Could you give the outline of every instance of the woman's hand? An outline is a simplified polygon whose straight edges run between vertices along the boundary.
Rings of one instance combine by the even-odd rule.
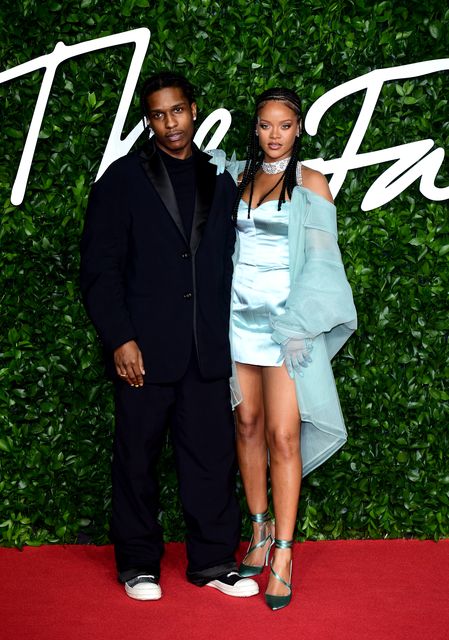
[[[300,368],[303,367],[307,367],[312,360],[310,353],[313,348],[312,340],[309,338],[301,339],[291,338],[281,344],[281,350],[289,376],[293,379],[295,372],[301,375]]]

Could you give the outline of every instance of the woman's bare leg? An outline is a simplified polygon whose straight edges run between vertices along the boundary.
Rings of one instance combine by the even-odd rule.
[[[285,365],[278,367],[263,367],[262,382],[264,405],[266,437],[270,454],[270,467],[271,485],[276,523],[276,539],[292,540],[294,536],[301,483],[302,471],[300,448],[300,418],[294,382],[288,375]],[[292,554],[292,549],[276,549],[273,558],[273,569],[288,582],[290,577],[290,562]],[[266,592],[272,595],[287,595],[288,589],[271,574]]]
[[[268,508],[267,485],[267,461],[268,457],[265,436],[264,404],[262,394],[262,367],[254,365],[236,363],[238,378],[242,393],[243,400],[241,404],[236,407],[236,434],[238,461],[249,510],[251,514],[264,513]],[[263,564],[264,558],[268,545],[255,550],[245,558],[245,564],[253,566]],[[259,542],[261,538],[266,536],[266,528],[253,522],[253,544]]]

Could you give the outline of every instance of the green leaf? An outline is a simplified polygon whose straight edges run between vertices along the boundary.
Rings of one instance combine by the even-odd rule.
[[[9,453],[11,449],[10,450],[10,445],[8,441],[6,439],[0,438],[0,450],[5,452]]]
[[[436,22],[434,22],[429,25],[429,30],[431,35],[434,39],[438,39],[440,37],[441,31],[441,24]]]
[[[22,139],[23,137],[23,133],[21,130],[15,129],[11,127],[6,127],[2,129],[9,137],[17,139]]]

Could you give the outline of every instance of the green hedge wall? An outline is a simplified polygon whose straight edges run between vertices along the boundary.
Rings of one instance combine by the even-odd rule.
[[[43,73],[39,71],[1,85],[0,230],[1,361],[0,366],[0,540],[6,545],[38,544],[43,542],[106,541],[110,500],[109,469],[113,420],[111,389],[104,377],[97,339],[82,307],[78,287],[78,246],[88,192],[103,153],[133,51],[130,45],[84,55],[63,63],[56,74],[23,205],[12,206],[9,197]],[[447,319],[449,228],[446,202],[430,202],[419,193],[417,182],[384,207],[366,213],[359,208],[365,193],[386,165],[350,172],[337,198],[342,253],[358,307],[360,328],[333,364],[350,439],[344,449],[304,481],[297,534],[302,539],[417,536],[436,538],[449,535],[448,395],[443,382],[448,378]],[[59,39],[67,45],[144,26],[153,32],[141,77],[167,66],[184,72],[197,86],[202,117],[221,105],[231,110],[235,120],[221,147],[243,158],[245,133],[254,93],[273,85],[286,84],[300,91],[307,109],[324,91],[374,69],[446,57],[449,50],[449,12],[437,1],[306,0],[302,3],[283,0],[181,0],[173,2],[141,0],[21,1],[0,7],[0,72],[51,51]],[[430,137],[440,146],[449,149],[448,72],[385,85],[361,150],[368,151]],[[315,137],[305,139],[304,158],[340,157],[364,98],[358,93],[331,108]],[[160,463],[162,519],[167,539],[182,539],[184,533],[169,446]],[[140,118],[136,96],[123,133],[128,133]],[[436,180],[439,187],[448,184],[447,161]]]

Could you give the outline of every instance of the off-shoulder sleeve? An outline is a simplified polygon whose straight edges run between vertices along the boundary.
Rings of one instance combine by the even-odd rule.
[[[357,326],[356,313],[351,288],[347,280],[337,241],[336,209],[334,205],[323,198],[305,189],[301,189],[303,197],[292,200],[289,228],[290,259],[292,263],[290,292],[283,314],[273,319],[273,332],[272,337],[275,342],[282,343],[288,338],[314,338],[322,333],[326,334],[327,350],[331,358],[338,351]]]
[[[214,149],[210,150],[207,150],[204,152],[211,156],[210,163],[216,165],[217,169],[216,170],[217,176],[225,172],[226,166],[227,161],[225,151],[220,149]]]
[[[236,184],[239,175],[244,169],[245,165],[245,161],[237,160],[236,156],[234,151],[229,161],[224,151],[220,149],[206,150],[205,152],[211,156],[210,163],[216,165],[217,169],[217,175],[222,174],[225,170],[229,172]]]

